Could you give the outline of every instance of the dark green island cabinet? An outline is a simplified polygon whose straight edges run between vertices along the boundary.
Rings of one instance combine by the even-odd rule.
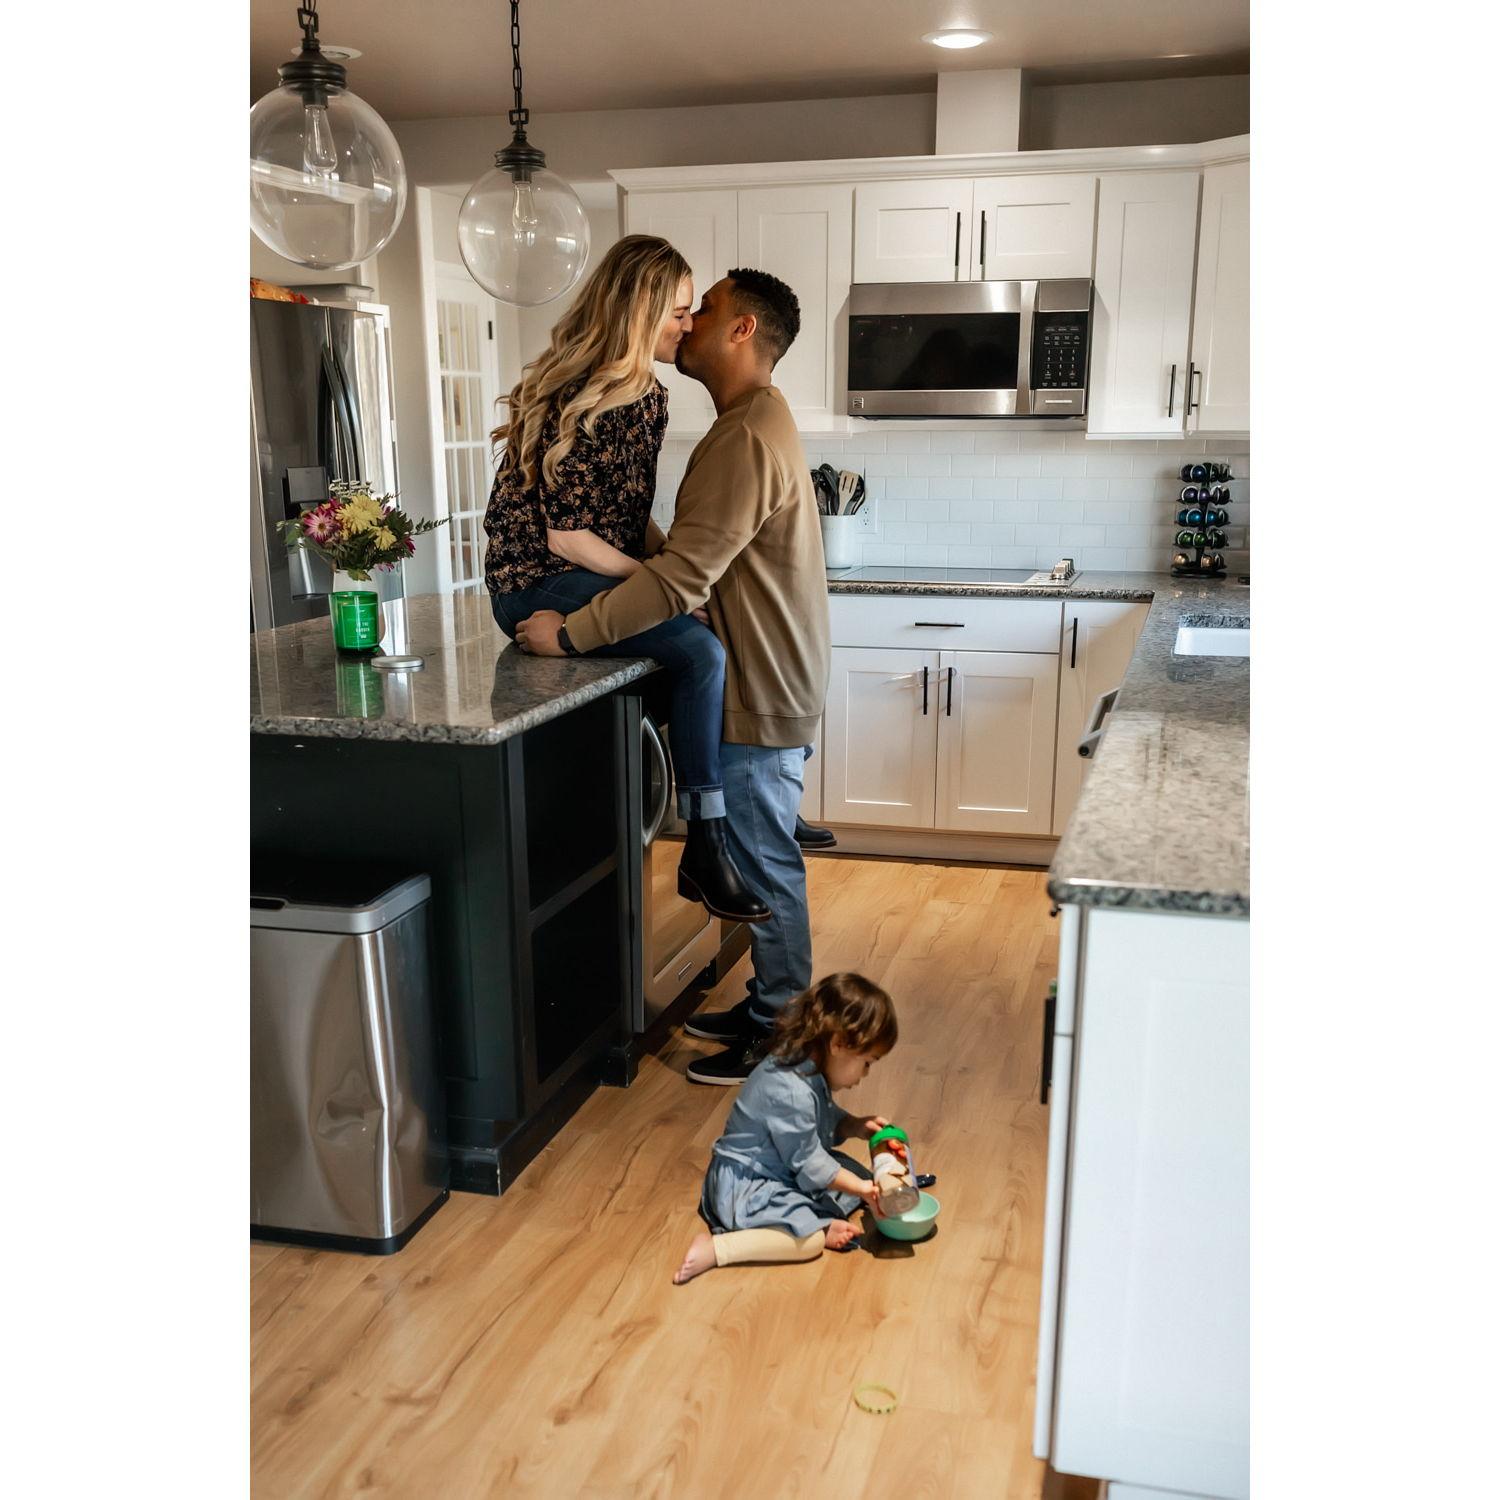
[[[251,862],[376,862],[430,875],[433,984],[447,1091],[452,1187],[496,1194],[509,1184],[598,1083],[629,1084],[634,1074],[632,1021],[641,984],[641,695],[662,681],[649,660],[537,660],[515,651],[495,628],[484,596],[422,596],[385,606],[383,651],[421,656],[419,671],[390,673],[334,651],[326,619],[252,634]]]

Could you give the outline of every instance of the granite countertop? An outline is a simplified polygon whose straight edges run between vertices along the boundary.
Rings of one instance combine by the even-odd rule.
[[[1151,601],[1150,611],[1076,806],[1054,856],[1047,887],[1054,901],[1081,905],[1245,917],[1249,914],[1248,790],[1250,659],[1175,656],[1175,639],[1179,622],[1248,624],[1250,591],[1231,576],[1217,580],[1175,579],[1170,574],[1082,571],[1070,585],[1000,586],[972,572],[960,577],[878,581],[830,575],[829,593]]]
[[[1171,585],[1181,582],[1163,574],[1093,571],[1079,573],[1069,584],[1025,584],[995,580],[1024,578],[1032,569],[950,569],[913,569],[928,576],[903,579],[852,576],[869,571],[862,568],[828,573],[827,586],[830,595],[889,595],[1010,598],[1015,599],[1080,599],[1148,602],[1165,581]],[[901,570],[891,567],[879,571],[895,573]],[[1218,586],[1222,589],[1228,580],[1220,580]]]
[[[1197,581],[1154,575],[1152,605],[1074,812],[1054,856],[1047,887],[1053,900],[1091,906],[1248,917],[1250,905],[1248,787],[1250,659],[1173,654],[1179,623],[1249,625],[1250,589],[1229,579]]]
[[[419,671],[383,672],[371,666],[369,658],[336,653],[328,620],[321,618],[251,634],[251,729],[253,733],[475,745],[494,745],[579,707],[655,670],[655,662],[641,658],[533,658],[515,649],[495,626],[486,594],[422,595],[385,605],[385,653],[421,655],[426,666]]]

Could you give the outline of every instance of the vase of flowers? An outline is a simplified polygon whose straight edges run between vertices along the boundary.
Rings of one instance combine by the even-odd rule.
[[[371,575],[374,570],[389,572],[415,552],[415,537],[445,524],[445,520],[414,520],[397,507],[391,495],[375,497],[366,481],[332,481],[328,500],[279,525],[289,548],[304,548],[320,556],[334,570],[329,610],[337,649],[367,652],[376,648],[380,638],[378,589]]]

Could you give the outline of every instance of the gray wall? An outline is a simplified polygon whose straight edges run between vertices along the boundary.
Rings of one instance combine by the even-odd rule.
[[[1248,133],[1250,129],[1250,89],[1247,75],[1031,87],[1027,94],[1022,133],[1023,150],[1190,143]]]

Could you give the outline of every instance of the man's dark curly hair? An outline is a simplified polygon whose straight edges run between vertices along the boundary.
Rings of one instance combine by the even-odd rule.
[[[749,268],[736,268],[727,273],[733,286],[736,311],[752,313],[757,319],[757,337],[770,352],[773,368],[789,348],[800,330],[800,309],[797,297],[787,284],[769,273]]]

